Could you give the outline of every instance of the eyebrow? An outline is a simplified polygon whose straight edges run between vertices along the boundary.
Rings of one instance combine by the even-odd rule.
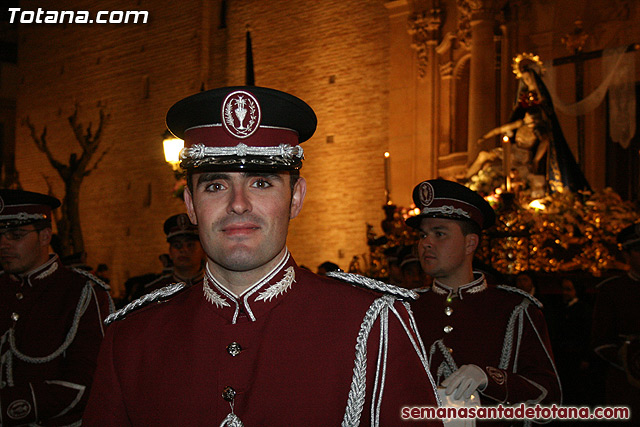
[[[449,230],[449,227],[446,225],[435,225],[437,226],[430,227],[429,230],[437,231],[444,230]],[[420,229],[423,233],[424,232],[428,231],[421,227]]]
[[[197,185],[217,180],[224,180],[230,178],[230,173],[220,172],[207,172],[201,174],[198,178]],[[242,172],[243,177],[262,177],[272,179],[283,180],[282,176],[276,172]]]

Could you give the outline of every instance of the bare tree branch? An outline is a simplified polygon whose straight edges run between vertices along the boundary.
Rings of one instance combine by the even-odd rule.
[[[80,188],[84,178],[97,168],[110,149],[104,150],[90,168],[89,163],[98,149],[101,141],[103,127],[109,116],[101,106],[99,113],[99,122],[95,133],[91,122],[86,128],[78,121],[78,104],[76,104],[73,113],[68,118],[68,122],[78,143],[82,149],[81,153],[72,152],[69,156],[69,160],[67,165],[61,163],[54,158],[46,141],[47,131],[46,125],[40,137],[37,134],[36,129],[28,117],[24,120],[24,124],[29,127],[31,136],[37,148],[45,154],[50,163],[58,172],[65,184],[65,194],[59,220],[56,221],[61,242],[61,251],[67,255],[84,251],[84,244],[80,222],[79,199]],[[50,189],[51,187],[48,178],[44,177]]]
[[[24,124],[30,129],[30,134],[35,144],[40,151],[44,153],[52,166],[56,169],[63,179],[68,173],[67,167],[63,164],[55,159],[52,154],[47,144],[46,139],[47,130],[46,125],[43,129],[42,133],[39,137],[36,135],[36,131],[35,127],[31,122],[29,116],[24,120]]]
[[[93,171],[97,169],[99,164],[107,153],[110,151],[111,147],[109,147],[103,151],[98,159],[97,159],[92,167],[83,173],[83,176],[88,176]]]

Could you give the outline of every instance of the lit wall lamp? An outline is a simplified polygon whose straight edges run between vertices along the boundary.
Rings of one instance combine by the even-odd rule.
[[[176,182],[173,189],[173,194],[175,197],[183,199],[184,188],[186,184],[185,173],[180,167],[180,153],[184,146],[184,140],[177,138],[167,130],[163,135],[163,146],[165,158],[165,161],[170,164],[173,170]]]
[[[163,135],[163,144],[165,159],[165,161],[171,165],[174,171],[180,171],[180,165],[179,167],[180,160],[179,155],[184,146],[184,140],[177,138],[173,135],[167,130]]]

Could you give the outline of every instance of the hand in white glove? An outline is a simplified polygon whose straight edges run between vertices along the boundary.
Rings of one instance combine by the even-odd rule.
[[[445,394],[450,395],[455,392],[453,399],[458,400],[462,397],[467,400],[476,389],[482,391],[487,386],[488,378],[482,369],[476,365],[470,364],[461,366],[461,367],[442,382],[442,386],[446,387]]]

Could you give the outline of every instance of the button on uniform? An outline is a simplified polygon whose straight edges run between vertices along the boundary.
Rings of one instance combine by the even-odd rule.
[[[453,331],[453,327],[449,325],[448,325],[443,328],[444,332],[448,334],[449,333]]]
[[[229,402],[233,401],[236,395],[236,391],[230,386],[228,386],[223,389],[222,395],[223,399]]]
[[[24,295],[22,293],[18,292],[17,294],[16,292],[16,297],[18,300],[22,300],[24,297]]]
[[[18,313],[13,312],[11,316],[11,319],[14,321],[18,321],[20,316],[19,315]]]
[[[237,356],[242,350],[242,347],[236,342],[231,342],[226,348],[228,353],[233,357]]]

